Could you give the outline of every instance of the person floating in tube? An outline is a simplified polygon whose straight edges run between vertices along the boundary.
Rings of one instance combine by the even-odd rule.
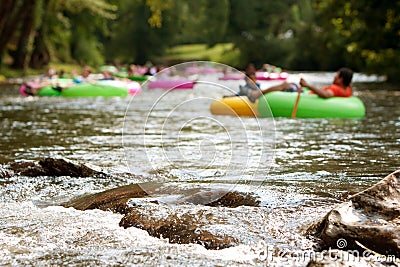
[[[255,102],[257,98],[258,98],[264,94],[275,91],[297,92],[299,87],[296,84],[292,83],[285,82],[279,85],[270,87],[267,89],[262,90],[260,89],[260,85],[257,81],[256,74],[255,72],[249,72],[245,77],[246,84],[244,86],[240,85],[239,88],[239,92],[234,95],[230,96],[225,96],[223,97],[243,96],[247,96],[251,102]]]
[[[312,85],[307,82],[302,78],[300,80],[300,84],[301,86],[309,88],[312,94],[316,94],[320,97],[324,98],[337,97],[350,97],[352,94],[351,83],[353,75],[353,71],[348,68],[340,68],[336,73],[333,80],[332,84],[328,86],[321,88]],[[252,73],[248,75],[252,82],[248,83],[247,82],[245,86],[241,86],[238,95],[242,95],[248,97],[250,101],[254,103],[256,99],[265,94],[275,91],[297,92],[299,90],[299,86],[294,83],[285,82],[279,85],[270,87],[261,91],[257,85],[255,74]]]

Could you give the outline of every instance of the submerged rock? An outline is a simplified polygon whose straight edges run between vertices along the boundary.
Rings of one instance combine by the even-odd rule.
[[[233,237],[224,235],[214,234],[202,228],[209,226],[206,221],[201,223],[192,215],[178,215],[169,209],[170,214],[161,218],[152,216],[152,214],[142,209],[140,204],[132,206],[132,203],[127,204],[128,200],[134,198],[144,198],[149,196],[137,183],[125,186],[90,195],[80,197],[63,204],[66,207],[73,207],[80,210],[95,209],[118,212],[126,215],[120,220],[120,226],[125,228],[132,227],[136,227],[145,230],[152,236],[160,238],[167,238],[169,242],[182,244],[193,243],[202,245],[208,249],[220,249],[229,247],[235,245],[238,241]],[[228,192],[219,199],[209,204],[211,206],[216,206],[237,207],[243,205],[255,206],[259,205],[259,201],[253,196],[249,194],[237,192]],[[159,203],[151,198],[148,203],[157,204]],[[194,202],[201,195],[200,193],[192,200]],[[186,198],[185,203],[191,200]]]
[[[12,176],[11,172],[8,170],[2,167],[0,167],[0,178],[8,178]]]
[[[64,159],[46,158],[36,162],[15,162],[10,164],[10,169],[16,174],[33,177],[38,176],[60,176],[83,177],[89,177],[93,176],[106,175],[102,172],[96,171],[88,167],[83,164],[78,164]]]
[[[152,236],[160,238],[167,238],[170,243],[186,244],[191,243],[199,244],[208,249],[221,249],[233,246],[237,244],[237,240],[230,236],[214,234],[201,228],[206,226],[197,221],[192,215],[188,214],[181,215],[171,214],[164,218],[154,217],[148,214],[144,214],[140,209],[131,209],[121,220],[119,224],[120,226],[125,228],[132,227],[136,227],[145,230]]]
[[[207,206],[217,207],[218,206],[228,207],[233,208],[241,206],[259,206],[261,202],[253,195],[248,193],[236,192],[228,192],[218,199],[212,202],[207,204]]]
[[[139,184],[132,184],[130,185],[124,186],[90,195],[82,196],[62,205],[66,207],[73,207],[80,210],[95,209],[107,210],[120,213],[125,214],[127,209],[129,210],[127,203],[130,198],[143,198],[149,196],[147,192],[143,190]],[[218,206],[223,207],[229,207],[234,208],[240,206],[257,206],[261,203],[256,197],[248,193],[236,192],[227,192],[218,199],[205,205],[216,207]],[[198,204],[198,200],[209,196],[206,192],[204,197],[200,192],[189,198],[185,198],[185,203]]]
[[[97,209],[125,214],[129,208],[127,204],[127,201],[132,198],[138,198],[145,197],[148,195],[139,185],[135,184],[124,186],[117,188],[108,190],[94,194],[82,196],[63,204],[63,206],[68,207],[73,207],[80,210]]]
[[[341,204],[332,210],[318,223],[312,226],[308,229],[308,233],[320,238],[322,242],[321,249],[333,248],[337,248],[345,250],[350,250],[369,251],[374,254],[392,255],[398,258],[400,257],[400,170],[391,174],[375,185],[349,198],[349,201]]]
[[[253,194],[241,192],[233,191],[211,190],[188,189],[188,190],[179,192],[185,197],[176,200],[176,204],[181,203],[181,204],[188,203],[199,205],[203,205],[215,207],[228,207],[233,208],[241,206],[260,206],[260,201]]]

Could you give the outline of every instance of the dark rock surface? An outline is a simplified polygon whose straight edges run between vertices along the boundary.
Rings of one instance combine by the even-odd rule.
[[[120,221],[119,225],[125,228],[132,227],[136,227],[147,231],[152,236],[160,238],[167,238],[170,243],[186,244],[191,243],[199,244],[208,249],[221,249],[233,246],[237,244],[236,239],[230,236],[214,234],[202,229],[200,229],[206,225],[200,223],[192,216],[188,214],[182,215],[170,214],[164,218],[156,218],[144,213],[139,209],[131,209]]]
[[[385,255],[393,255],[400,258],[400,170],[391,174],[375,185],[349,198],[349,201],[341,204],[332,210],[318,223],[312,226],[308,230],[308,234],[311,234],[321,239],[321,249],[336,248],[347,250],[357,249],[362,252],[368,250]]]
[[[8,170],[0,166],[0,178],[10,178],[12,175],[12,173]]]
[[[35,162],[14,162],[10,164],[10,169],[16,174],[24,176],[28,176],[32,177],[39,176],[60,176],[83,177],[91,177],[93,176],[106,175],[102,172],[96,171],[88,167],[83,164],[79,164],[63,159],[50,158],[46,158]]]
[[[80,210],[95,209],[107,210],[124,214],[128,208],[127,201],[132,198],[141,198],[150,196],[138,184],[133,184],[124,186],[90,195],[82,196],[62,205],[68,207],[73,207]],[[261,203],[256,197],[248,193],[236,192],[228,192],[224,195],[223,195],[217,200],[207,204],[207,206],[219,207],[229,207],[234,208],[240,206],[257,206]],[[187,198],[185,202],[190,203],[197,204],[196,199],[201,198],[200,193],[194,198]]]
[[[193,243],[202,245],[208,249],[220,249],[229,247],[237,244],[237,240],[233,237],[211,233],[203,228],[209,225],[204,222],[200,223],[193,215],[186,214],[182,215],[177,215],[172,209],[168,210],[170,213],[162,218],[152,215],[152,213],[142,209],[140,205],[130,206],[127,203],[129,199],[136,198],[144,198],[149,197],[147,193],[141,189],[140,185],[136,184],[129,185],[113,189],[90,195],[80,197],[63,204],[66,207],[73,207],[80,210],[95,209],[118,212],[126,215],[121,220],[119,224],[123,228],[136,227],[145,230],[152,236],[160,238],[167,238],[169,242],[182,244]],[[259,205],[259,202],[253,195],[237,192],[228,192],[219,199],[209,204],[211,206],[237,207],[243,205],[255,206]],[[158,201],[150,200],[150,203],[158,204]],[[198,194],[195,199],[201,198],[201,194]]]
[[[207,206],[218,207],[216,206],[228,207],[233,208],[241,206],[259,206],[260,204],[260,200],[255,197],[252,194],[239,192],[228,192],[218,199],[210,203],[206,204]]]
[[[132,227],[136,227],[147,231],[151,236],[168,239],[169,242],[183,244],[192,243],[199,244],[208,249],[223,249],[237,244],[237,240],[233,237],[222,234],[212,233],[205,228],[210,224],[203,220],[200,224],[197,214],[178,214],[176,210],[167,208],[170,206],[164,206],[168,213],[164,216],[160,218],[134,202],[128,202],[132,199],[147,198],[147,203],[154,205],[158,205],[158,201],[149,198],[149,194],[141,188],[140,184],[132,184],[92,194],[84,195],[62,204],[65,207],[72,207],[80,210],[97,209],[125,214],[118,225],[125,228]],[[107,174],[92,169],[82,164],[78,164],[64,159],[46,158],[36,162],[14,162],[10,164],[8,169],[0,169],[0,174],[4,177],[9,177],[13,175],[18,175],[34,177],[39,176],[59,176],[82,177],[106,176]],[[211,190],[194,192],[182,201],[184,203],[191,203],[197,205],[200,203],[207,203],[208,206],[217,207],[228,207],[233,208],[244,205],[251,206],[257,206],[261,203],[256,197],[248,193],[215,191]],[[146,188],[153,188],[147,184]],[[211,198],[214,196],[221,196],[218,198]],[[210,199],[217,199],[209,203]],[[175,205],[180,205],[179,202]]]
[[[63,204],[63,206],[68,207],[73,207],[80,210],[97,209],[125,214],[129,209],[127,201],[132,198],[139,198],[146,197],[147,193],[137,184],[133,184],[124,186],[117,188],[108,190],[94,194],[82,196]]]

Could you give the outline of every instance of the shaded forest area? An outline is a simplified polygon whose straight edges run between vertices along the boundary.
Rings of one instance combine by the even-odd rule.
[[[121,64],[132,63],[142,64],[149,60],[155,63],[171,64],[177,62],[163,62],[163,56],[168,48],[181,44],[207,44],[208,48],[220,43],[231,43],[240,53],[234,67],[242,68],[250,62],[260,65],[264,63],[269,63],[293,70],[335,70],[343,65],[361,72],[387,75],[390,80],[400,80],[398,64],[400,60],[400,1],[384,0],[357,1],[353,0],[286,0],[274,1],[254,0],[250,1],[238,0],[199,0],[195,1],[179,0],[2,0],[0,7],[0,53],[1,65],[17,69],[43,69],[51,62],[58,62],[97,66],[107,63]]]

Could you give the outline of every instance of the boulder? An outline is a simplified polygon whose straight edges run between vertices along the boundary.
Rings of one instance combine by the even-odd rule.
[[[377,255],[390,255],[400,258],[400,170],[389,175],[375,185],[365,190],[350,197],[348,201],[341,204],[329,212],[322,220],[308,229],[307,233],[318,237],[321,241],[321,249],[334,248],[338,248],[344,250],[357,250],[363,252],[368,251]]]
[[[140,184],[131,184],[97,193],[79,197],[61,205],[68,207],[73,207],[80,210],[97,209],[116,212],[124,214],[131,209],[127,204],[128,200],[134,198],[140,198],[149,197],[149,194],[143,190]],[[234,208],[240,206],[258,206],[261,202],[253,195],[248,193],[236,192],[226,192],[223,196],[222,193],[220,198],[205,205],[209,206],[218,207],[216,206]],[[209,197],[209,192],[203,193],[198,193],[189,198],[185,198],[185,203],[199,204],[199,199],[203,200],[205,198]],[[157,199],[152,202],[158,203]],[[146,188],[150,186],[147,185]]]
[[[12,173],[8,170],[0,166],[0,178],[10,178],[12,175]]]
[[[235,191],[228,191],[216,189],[211,189],[207,190],[201,189],[189,189],[181,192],[180,193],[185,196],[176,200],[176,204],[180,204],[189,203],[199,205],[203,205],[215,207],[228,207],[233,208],[241,206],[260,206],[260,200],[255,197],[254,194]]]
[[[82,196],[72,200],[66,203],[62,204],[65,207],[73,207],[80,210],[97,209],[125,214],[129,209],[127,201],[132,198],[139,198],[146,197],[148,194],[137,184],[128,185],[116,188],[93,194]]]
[[[216,206],[228,207],[233,208],[241,206],[259,206],[260,204],[260,200],[258,199],[252,194],[240,192],[227,192],[218,199],[210,203],[206,204],[207,206],[218,207]]]
[[[120,226],[125,228],[132,227],[136,227],[147,231],[151,236],[159,238],[166,238],[171,243],[185,244],[192,243],[203,245],[207,249],[221,249],[233,246],[237,244],[237,240],[235,238],[225,235],[214,234],[206,230],[202,229],[207,224],[201,223],[194,218],[196,217],[189,214],[177,215],[172,213],[163,218],[158,217],[154,217],[149,214],[145,214],[141,209],[131,209],[121,220],[119,224]]]
[[[145,230],[152,236],[160,238],[165,238],[172,243],[186,244],[191,243],[199,244],[208,249],[223,249],[237,244],[237,240],[232,237],[224,235],[214,234],[203,228],[210,226],[205,222],[200,223],[201,219],[195,219],[196,216],[187,214],[183,215],[178,215],[171,209],[167,209],[168,215],[161,218],[152,214],[152,212],[143,207],[138,200],[127,202],[131,199],[145,198],[149,196],[137,183],[108,190],[94,194],[79,197],[61,205],[68,207],[73,207],[80,210],[94,209],[98,209],[126,214],[121,220],[119,224],[123,228],[136,227]],[[237,207],[243,205],[256,206],[260,203],[253,195],[239,192],[228,192],[217,200],[207,204],[213,206]],[[209,191],[203,197],[201,193],[197,193],[194,198],[188,198],[184,201],[196,204],[197,200],[209,197]],[[158,200],[148,199],[147,204],[150,203],[153,205],[158,204]]]
[[[10,169],[16,174],[20,175],[33,177],[40,176],[59,176],[82,177],[91,177],[93,176],[106,175],[102,172],[96,171],[88,167],[83,164],[78,164],[64,159],[48,158],[43,159],[38,162],[15,162],[10,164]]]

